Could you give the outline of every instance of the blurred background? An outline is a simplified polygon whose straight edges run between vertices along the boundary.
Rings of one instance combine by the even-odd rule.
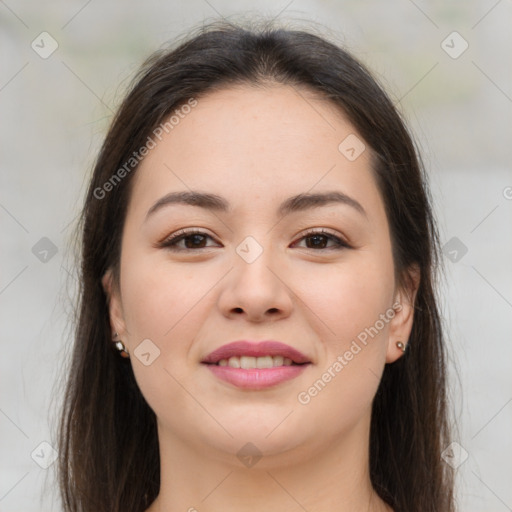
[[[512,0],[439,1],[261,0],[257,3],[244,0],[135,1],[89,0],[33,2],[26,0],[0,0],[0,127],[1,131],[0,190],[0,337],[0,512],[61,511],[54,480],[56,448],[55,427],[62,389],[61,379],[71,339],[70,315],[77,282],[72,242],[75,223],[93,162],[113,114],[138,66],[151,52],[200,24],[221,17],[240,22],[254,15],[272,17],[296,27],[313,23],[326,27],[326,36],[345,46],[371,68],[397,104],[419,143],[428,172],[443,243],[445,276],[441,284],[442,307],[448,333],[453,414],[460,426],[443,458],[456,468],[460,511],[497,512],[512,510],[512,211]]]

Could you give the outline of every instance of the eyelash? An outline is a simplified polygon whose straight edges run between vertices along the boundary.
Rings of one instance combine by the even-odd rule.
[[[203,247],[194,249],[192,248],[179,248],[175,245],[182,240],[184,240],[194,235],[202,235],[212,239],[214,238],[202,231],[193,229],[189,230],[183,229],[170,236],[157,245],[161,248],[165,248],[172,251],[179,252],[195,251],[209,248],[207,247]],[[318,249],[312,248],[305,248],[314,251],[325,251],[346,249],[352,247],[340,238],[323,229],[319,230],[314,230],[312,229],[303,234],[299,241],[316,235],[321,235],[334,242],[337,246]]]

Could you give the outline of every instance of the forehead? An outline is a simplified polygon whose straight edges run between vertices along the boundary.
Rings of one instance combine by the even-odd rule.
[[[289,86],[272,85],[267,87],[238,86],[216,91],[198,99],[197,105],[174,119],[175,124],[157,140],[156,145],[144,159],[135,174],[132,195],[137,198],[135,207],[142,204],[148,209],[154,201],[170,191],[201,190],[229,197],[230,202],[243,203],[245,208],[257,211],[294,194],[338,190],[352,196],[361,203],[378,203],[380,199],[371,168],[370,149],[366,148],[357,159],[349,159],[340,149],[340,143],[346,140],[363,142],[338,108],[330,102],[309,91]]]

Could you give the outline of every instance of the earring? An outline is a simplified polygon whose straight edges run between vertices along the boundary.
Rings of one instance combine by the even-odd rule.
[[[401,352],[405,352],[406,350],[406,346],[401,341],[397,341],[399,342],[396,342],[396,346],[401,350],[403,351]]]
[[[121,356],[125,358],[130,358],[129,353],[127,349],[121,340],[116,340],[117,336],[118,338],[118,334],[119,333],[115,332],[112,340],[116,348],[120,353]]]

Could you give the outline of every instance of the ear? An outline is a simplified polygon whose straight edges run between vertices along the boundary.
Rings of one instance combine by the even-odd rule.
[[[107,298],[107,302],[109,310],[110,323],[112,331],[112,336],[116,331],[121,339],[126,332],[126,327],[118,288],[114,284],[112,270],[108,269],[101,279],[102,285]]]
[[[414,306],[417,292],[420,284],[421,274],[419,266],[415,264],[406,270],[406,274],[404,280],[405,284],[396,291],[393,307],[395,311],[395,315],[389,324],[389,335],[386,359],[386,363],[393,363],[403,355],[403,351],[396,346],[397,342],[402,342],[406,348],[412,328],[414,316]]]

